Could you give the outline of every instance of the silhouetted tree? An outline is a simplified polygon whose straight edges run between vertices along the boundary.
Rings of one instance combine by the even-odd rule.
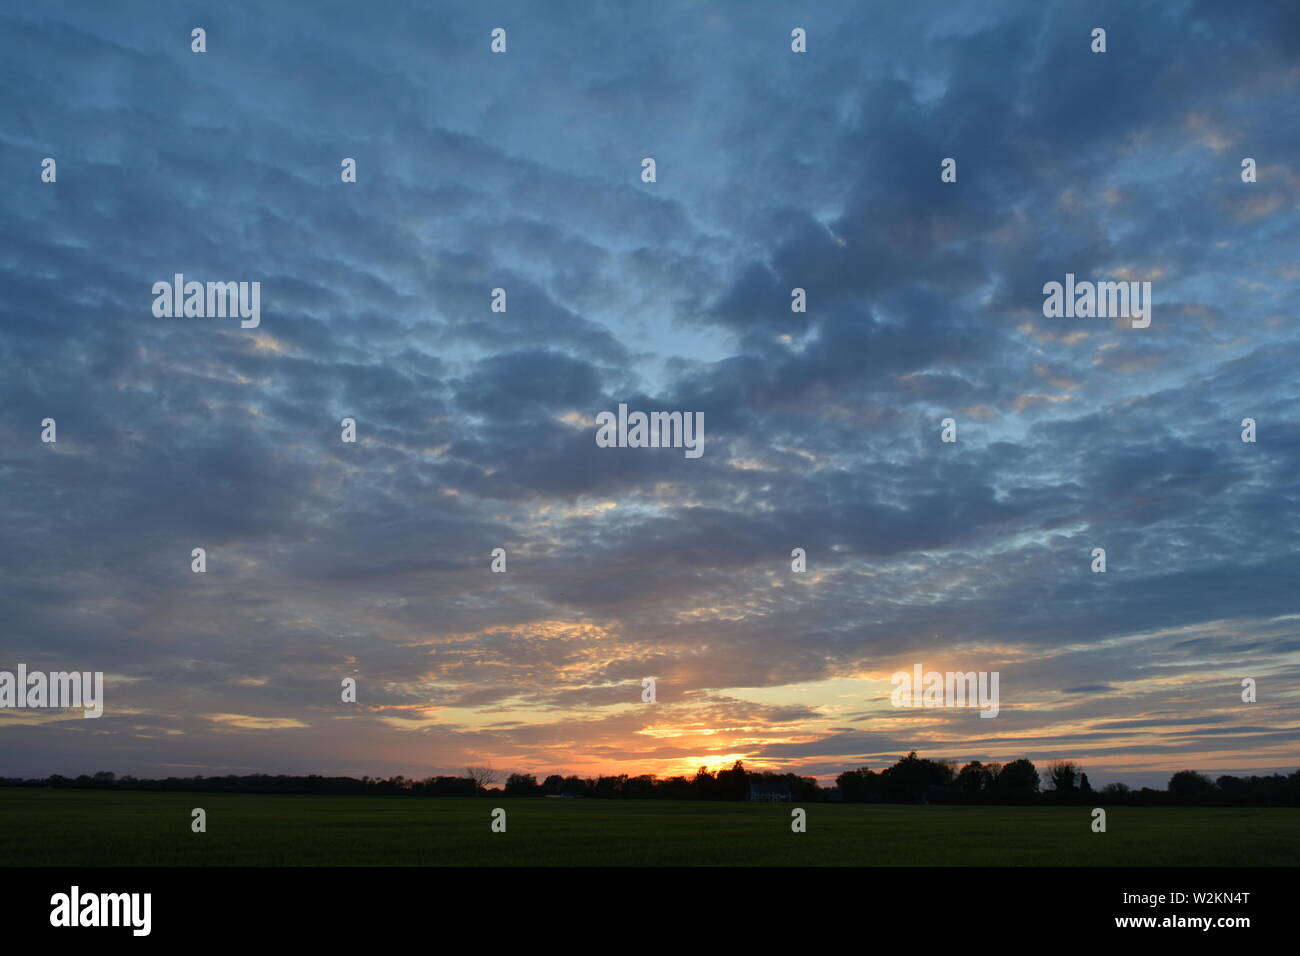
[[[697,799],[716,799],[718,795],[716,778],[705,767],[701,765],[692,781],[692,788],[694,795]]]
[[[1125,804],[1130,802],[1131,788],[1121,782],[1112,782],[1104,785],[1099,792],[1101,802],[1109,804]]]
[[[505,794],[511,796],[536,796],[542,794],[542,789],[538,784],[535,776],[531,774],[513,773],[508,776],[504,789]]]
[[[990,766],[985,765],[978,761],[972,761],[963,767],[957,775],[955,785],[959,797],[964,803],[982,803],[991,796],[995,773]]]
[[[1167,786],[1167,790],[1171,799],[1175,802],[1182,803],[1191,803],[1202,802],[1214,792],[1214,784],[1207,776],[1191,770],[1183,770],[1172,775]]]
[[[465,768],[467,777],[474,781],[476,790],[486,790],[488,786],[496,782],[499,778],[499,773],[490,766],[471,765]]]
[[[1109,783],[1093,796],[1087,776],[1070,761],[1055,761],[1044,774],[1046,792],[1039,795],[1040,777],[1031,761],[1021,759],[1004,765],[971,761],[958,771],[949,763],[922,759],[913,752],[879,774],[864,766],[838,775],[836,794],[846,801],[946,802],[953,799],[974,803],[1013,803],[1054,802],[1071,791],[1075,803],[1085,799],[1113,805],[1300,806],[1300,771],[1242,778],[1223,774],[1213,782],[1196,771],[1181,771],[1170,778],[1168,791],[1144,787],[1135,791],[1120,783]],[[103,771],[70,779],[57,774],[38,779],[0,778],[0,787],[55,787],[141,791],[355,794],[429,797],[483,794],[498,775],[491,767],[470,767],[465,777],[441,776],[417,780],[398,775],[388,778],[269,775],[172,777],[140,780]],[[814,779],[793,774],[746,770],[739,760],[731,768],[712,775],[704,766],[690,780],[680,775],[660,780],[652,774],[606,776],[595,779],[550,774],[540,786],[532,774],[511,774],[505,789],[510,796],[559,792],[576,796],[676,799],[744,799],[751,783],[798,801],[816,802],[828,796]]]
[[[729,770],[721,770],[717,775],[717,786],[720,798],[724,800],[744,800],[747,796],[747,789],[746,772],[741,761],[737,760]]]
[[[1039,791],[1039,775],[1033,763],[1026,759],[1022,758],[1010,762],[1002,767],[994,782],[994,793],[999,801],[1018,804],[1031,802]]]
[[[913,750],[894,765],[881,773],[886,799],[891,802],[914,803],[929,799],[933,802],[931,787],[944,787],[951,783],[953,775],[952,769],[949,765],[917,757]]]
[[[1078,791],[1078,784],[1079,770],[1076,764],[1071,761],[1058,760],[1050,763],[1045,774],[1048,787],[1055,801],[1061,803],[1069,803],[1073,802]]]
[[[853,802],[880,802],[883,798],[883,786],[880,775],[865,766],[842,773],[836,778],[836,784],[844,801]]]

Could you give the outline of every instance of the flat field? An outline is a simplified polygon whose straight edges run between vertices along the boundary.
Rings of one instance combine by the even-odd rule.
[[[1107,808],[1107,833],[1091,831],[1091,808],[910,806],[855,804],[807,804],[807,833],[791,833],[791,805],[647,800],[374,797],[123,792],[0,788],[0,866],[442,866],[726,866],[749,865],[907,866],[1300,866],[1300,808]],[[207,833],[191,833],[191,808],[207,810]],[[499,806],[507,812],[507,832],[491,833],[491,810]]]

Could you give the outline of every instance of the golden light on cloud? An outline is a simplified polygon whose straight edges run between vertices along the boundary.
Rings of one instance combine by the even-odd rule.
[[[618,508],[618,502],[610,500],[567,505],[547,504],[535,508],[535,513],[551,519],[568,519],[584,517],[593,517]],[[539,527],[546,527],[552,524],[552,520],[537,523]]]
[[[279,730],[308,727],[308,724],[294,718],[271,718],[246,715],[217,713],[200,715],[205,719],[213,722],[223,729],[227,728],[239,730]]]
[[[439,723],[435,717],[426,714],[422,717],[411,717],[399,715],[384,715],[377,718],[379,722],[397,730],[406,731],[416,731],[424,729]]]
[[[575,410],[570,410],[559,416],[558,420],[574,428],[595,428],[597,423],[594,417],[589,415],[585,415]]]
[[[252,339],[255,350],[277,353],[284,351],[283,344],[268,334],[262,333],[256,333]]]
[[[780,471],[777,467],[761,461],[751,458],[732,458],[726,464],[733,469],[744,471],[750,471],[773,472]]]
[[[720,770],[730,769],[738,761],[744,762],[753,758],[750,752],[735,751],[721,754],[716,753],[677,758],[668,765],[669,769],[662,771],[663,775],[680,775],[689,777],[694,775],[700,767],[704,767],[710,772],[715,773]]]

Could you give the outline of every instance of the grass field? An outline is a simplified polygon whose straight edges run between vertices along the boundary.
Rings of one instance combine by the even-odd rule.
[[[1090,808],[942,807],[809,803],[807,833],[790,832],[791,805],[657,801],[288,796],[229,794],[124,793],[0,788],[0,866],[65,866],[596,865],[955,865],[1106,866],[1299,865],[1300,861],[1300,809],[1109,808],[1107,833],[1092,833]],[[208,832],[192,834],[190,810],[196,806],[207,810]],[[498,806],[507,810],[507,833],[490,832],[490,811]]]

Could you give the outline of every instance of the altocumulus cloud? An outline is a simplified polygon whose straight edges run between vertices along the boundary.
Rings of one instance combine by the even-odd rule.
[[[915,748],[943,758],[1078,758],[1100,780],[1142,769],[1291,767],[1296,753],[1298,465],[1295,293],[1300,10],[1290,4],[945,4],[887,11],[845,2],[794,15],[780,3],[710,8],[670,2],[652,11],[440,5],[52,4],[0,16],[0,80],[11,95],[0,125],[0,249],[0,463],[8,541],[0,556],[3,657],[39,668],[106,671],[106,714],[95,725],[1,714],[0,760],[9,772],[447,772],[483,758],[523,770],[675,772],[728,757],[819,774]],[[888,706],[888,673],[916,662],[1003,672],[1001,715],[897,713]],[[618,405],[704,412],[710,438],[702,459],[596,448],[592,416]],[[1066,274],[1154,282],[1154,325],[1043,318],[1041,286]],[[174,275],[261,282],[262,325],[153,318],[149,286]],[[1236,683],[1254,675],[1270,690],[1243,716]],[[657,710],[639,705],[640,678],[659,678]],[[489,54],[488,30],[509,28],[509,54]],[[358,705],[336,703],[345,676],[359,679]],[[939,444],[939,419],[958,419],[959,443]],[[790,27],[808,29],[809,53],[789,53]],[[1240,183],[1241,157],[1259,159],[1259,183]],[[1111,49],[1093,56],[1086,37],[1105,25]],[[1261,423],[1258,444],[1237,440],[1244,416]],[[58,158],[57,184],[38,181],[43,156]],[[58,420],[57,445],[37,441],[42,418]],[[492,547],[508,550],[507,574],[487,571]],[[208,549],[207,574],[189,572],[191,547]],[[1108,549],[1107,574],[1087,571],[1094,546]],[[358,183],[338,182],[343,156],[357,158]],[[190,53],[189,29],[202,25],[210,52]],[[359,443],[339,442],[341,418],[357,419]],[[790,573],[791,548],[807,549],[809,573]],[[640,182],[641,157],[657,158],[658,182]],[[958,158],[958,183],[939,182],[945,156]],[[509,290],[508,311],[488,311],[493,287]],[[792,288],[807,289],[808,311],[790,311]]]

